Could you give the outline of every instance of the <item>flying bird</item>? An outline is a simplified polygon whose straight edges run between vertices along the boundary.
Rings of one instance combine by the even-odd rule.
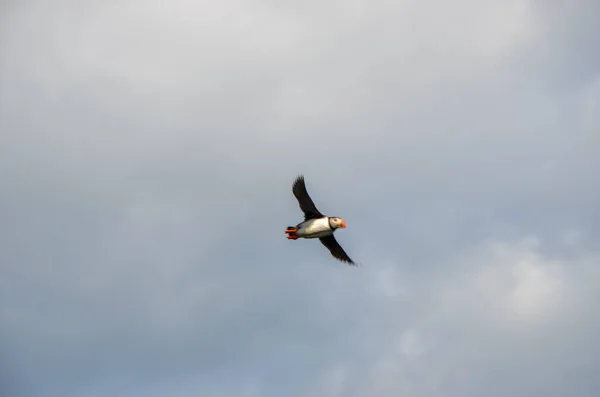
[[[306,189],[304,176],[298,176],[293,185],[293,193],[299,203],[300,208],[304,213],[305,220],[295,226],[288,226],[285,232],[288,239],[295,240],[300,238],[311,239],[318,238],[322,244],[326,247],[335,258],[351,265],[355,265],[355,263],[346,253],[334,237],[334,232],[339,228],[346,228],[346,224],[345,220],[339,217],[332,217],[324,215],[317,209]]]

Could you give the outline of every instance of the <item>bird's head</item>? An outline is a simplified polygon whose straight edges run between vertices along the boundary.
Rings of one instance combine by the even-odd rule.
[[[330,220],[330,224],[334,229],[341,228],[346,228],[346,222],[342,218],[336,217],[331,217]]]

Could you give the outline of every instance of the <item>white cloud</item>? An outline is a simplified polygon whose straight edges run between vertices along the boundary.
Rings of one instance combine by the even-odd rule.
[[[448,258],[442,277],[412,286],[413,299],[409,303],[419,308],[409,314],[400,309],[388,324],[388,329],[382,329],[376,325],[369,329],[379,336],[381,351],[369,365],[368,375],[362,376],[357,373],[349,376],[362,379],[346,389],[346,395],[408,396],[471,395],[486,392],[490,395],[504,395],[505,385],[497,384],[503,376],[494,374],[498,367],[523,387],[515,395],[532,395],[545,388],[534,380],[539,376],[548,377],[547,382],[560,390],[560,367],[548,367],[544,362],[531,362],[531,356],[549,354],[553,359],[565,349],[578,352],[582,364],[592,357],[585,342],[578,341],[575,335],[597,323],[600,317],[593,308],[582,303],[594,299],[598,293],[589,288],[600,278],[598,253],[582,253],[576,258],[566,259],[547,257],[538,238],[526,238],[520,241],[483,243],[455,258]],[[383,291],[374,306],[397,305],[397,301]],[[387,278],[385,284],[396,282],[401,290],[405,280]],[[386,346],[386,334],[396,341],[396,346]],[[586,272],[585,283],[578,275]],[[522,365],[527,365],[526,372],[521,372]],[[547,353],[539,353],[539,349],[547,349]]]
[[[582,101],[581,102],[583,126],[589,137],[589,144],[598,147],[600,144],[600,134],[597,132],[600,131],[600,73],[585,87],[583,94],[581,96]]]
[[[584,2],[552,4],[511,0],[302,2],[245,1],[160,3],[134,0],[93,4],[28,2],[10,6],[0,17],[3,56],[0,60],[0,219],[0,365],[15,374],[15,394],[98,395],[214,395],[427,396],[584,395],[583,390],[600,390],[594,374],[599,369],[595,305],[598,297],[597,206],[600,194],[594,171],[600,167],[595,137],[597,93],[592,51],[583,51],[582,37],[594,37],[596,4]],[[343,247],[363,266],[349,269],[333,260],[318,242],[286,241],[281,228],[302,218],[289,187],[296,173],[305,173],[318,208],[347,218],[349,227],[338,235]]]

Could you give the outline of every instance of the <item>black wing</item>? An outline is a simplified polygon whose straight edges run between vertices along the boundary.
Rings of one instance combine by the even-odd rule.
[[[346,262],[351,265],[355,265],[351,258],[350,258],[339,244],[333,235],[328,236],[319,239],[324,246],[328,248],[332,255],[339,260],[343,262]]]
[[[304,180],[304,176],[298,176],[293,185],[293,194],[297,199],[299,203],[300,209],[304,212],[305,216],[305,220],[322,218],[324,215],[319,212],[314,203],[307,192]]]

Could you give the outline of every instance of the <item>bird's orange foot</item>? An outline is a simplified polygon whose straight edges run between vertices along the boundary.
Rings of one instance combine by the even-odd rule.
[[[299,238],[298,236],[293,234],[289,234],[287,237],[287,239],[290,239],[295,240]]]
[[[295,233],[300,229],[298,228],[289,228],[287,229],[286,229],[285,233],[288,234]]]

